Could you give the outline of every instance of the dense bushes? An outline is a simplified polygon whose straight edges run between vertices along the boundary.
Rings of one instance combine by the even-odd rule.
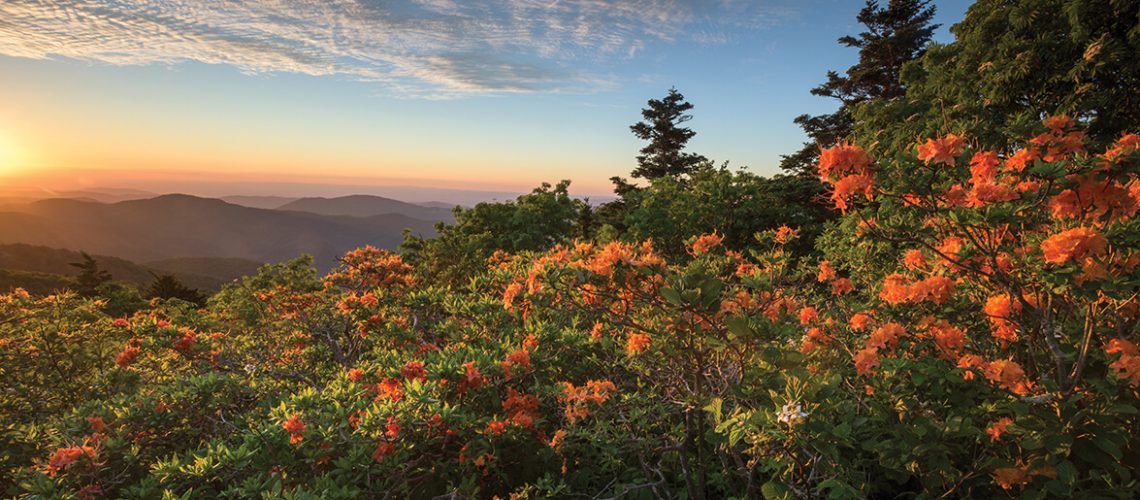
[[[1140,138],[1129,134],[1101,153],[1086,152],[1074,121],[1056,116],[1012,154],[973,149],[953,134],[924,141],[906,155],[881,159],[854,145],[841,144],[822,153],[820,170],[844,216],[816,241],[822,260],[792,258],[799,231],[786,226],[759,232],[751,241],[729,244],[729,229],[688,237],[684,255],[666,256],[653,241],[548,241],[546,251],[494,252],[463,285],[438,286],[397,255],[367,247],[344,256],[342,267],[322,279],[305,259],[270,267],[217,293],[202,310],[182,301],[157,302],[128,317],[108,317],[99,300],[66,295],[35,297],[19,292],[0,297],[3,440],[2,487],[7,495],[149,498],[159,496],[426,497],[455,493],[473,497],[597,495],[723,497],[1003,496],[1134,496],[1140,350],[1137,346]]]

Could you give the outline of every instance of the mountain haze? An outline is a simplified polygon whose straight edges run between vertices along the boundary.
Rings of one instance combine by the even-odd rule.
[[[222,258],[199,258],[177,259],[141,264],[120,258],[95,254],[91,256],[98,264],[101,269],[109,273],[113,280],[131,282],[144,287],[150,284],[158,274],[171,274],[188,286],[209,291],[217,290],[224,284],[239,277],[256,273],[261,263],[244,259]],[[75,278],[81,270],[70,264],[82,262],[83,258],[79,251],[22,244],[0,244],[0,272],[4,277],[0,282],[0,293],[14,286],[20,286],[36,293],[49,293],[54,290],[73,287]]]
[[[428,206],[403,202],[394,199],[371,195],[351,195],[332,198],[316,197],[302,198],[278,207],[277,210],[306,212],[324,215],[364,217],[397,214],[417,219],[435,222],[439,221],[451,223],[455,221],[451,209],[439,206]]]
[[[82,249],[93,254],[111,255],[139,262],[146,262],[185,257],[231,257],[263,262],[277,262],[294,258],[302,254],[312,254],[319,269],[326,270],[335,266],[337,257],[349,250],[368,244],[393,250],[402,240],[402,232],[406,228],[417,234],[428,236],[435,234],[432,222],[395,214],[366,217],[333,216],[291,211],[258,209],[230,204],[221,200],[182,195],[164,195],[152,199],[127,201],[110,204],[64,199],[43,200],[29,204],[19,212],[0,212],[0,243],[24,243],[59,248]]]

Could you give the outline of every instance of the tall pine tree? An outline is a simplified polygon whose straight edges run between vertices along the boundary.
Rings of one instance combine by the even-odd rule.
[[[876,0],[868,0],[856,18],[867,29],[856,36],[845,36],[837,39],[842,45],[859,49],[859,62],[847,69],[844,76],[830,70],[825,83],[811,90],[813,95],[838,99],[842,105],[835,113],[817,116],[801,115],[794,120],[812,140],[794,154],[783,156],[780,167],[786,171],[813,177],[820,146],[827,146],[849,135],[854,125],[850,112],[855,105],[873,100],[889,100],[903,96],[907,90],[899,77],[904,64],[922,55],[938,25],[931,22],[935,13],[935,7],[929,5],[929,0],[890,0],[884,9]]]
[[[693,118],[687,112],[693,108],[693,104],[686,102],[683,95],[672,87],[663,99],[651,99],[642,111],[643,120],[631,126],[631,131],[640,139],[649,141],[637,157],[638,167],[630,174],[636,178],[645,178],[651,180],[664,177],[678,178],[693,171],[701,163],[707,161],[704,156],[683,151],[686,145],[697,133],[689,128],[679,126]],[[622,186],[616,179],[619,190]]]

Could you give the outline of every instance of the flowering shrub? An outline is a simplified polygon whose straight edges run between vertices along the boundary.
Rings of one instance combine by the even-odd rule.
[[[888,158],[846,142],[821,152],[820,175],[831,188],[830,203],[846,214],[818,240],[819,260],[791,258],[800,232],[787,225],[759,233],[752,244],[733,249],[720,231],[690,236],[687,250],[669,262],[651,241],[566,242],[543,252],[497,253],[464,286],[435,284],[397,254],[367,247],[345,255],[340,268],[321,278],[306,259],[271,266],[217,293],[202,310],[178,301],[158,302],[128,317],[108,317],[98,301],[66,294],[36,298],[20,291],[0,296],[0,368],[3,374],[0,486],[7,496],[96,497],[231,496],[429,497],[556,496],[814,497],[941,496],[1134,496],[1140,353],[1137,343],[1140,137],[1127,135],[1103,152],[1087,152],[1073,120],[1053,116],[1040,134],[1012,152],[972,151],[969,138],[950,135],[923,140],[908,152]]]

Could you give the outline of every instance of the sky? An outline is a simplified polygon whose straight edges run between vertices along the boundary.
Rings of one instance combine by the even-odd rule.
[[[167,0],[5,0],[0,3],[0,186],[55,190],[112,187],[216,196],[232,194],[330,195],[372,191],[383,185],[525,193],[540,183],[571,179],[573,194],[599,196],[611,193],[610,176],[629,176],[642,143],[628,131],[649,99],[662,97],[674,86],[693,104],[689,150],[764,175],[776,174],[780,155],[795,152],[806,138],[792,120],[796,115],[832,112],[838,103],[808,93],[832,69],[842,71],[857,60],[857,50],[838,45],[836,38],[861,31],[854,17],[864,2],[852,0]],[[939,42],[952,40],[947,28],[962,19],[969,3],[963,0],[936,0]]]

